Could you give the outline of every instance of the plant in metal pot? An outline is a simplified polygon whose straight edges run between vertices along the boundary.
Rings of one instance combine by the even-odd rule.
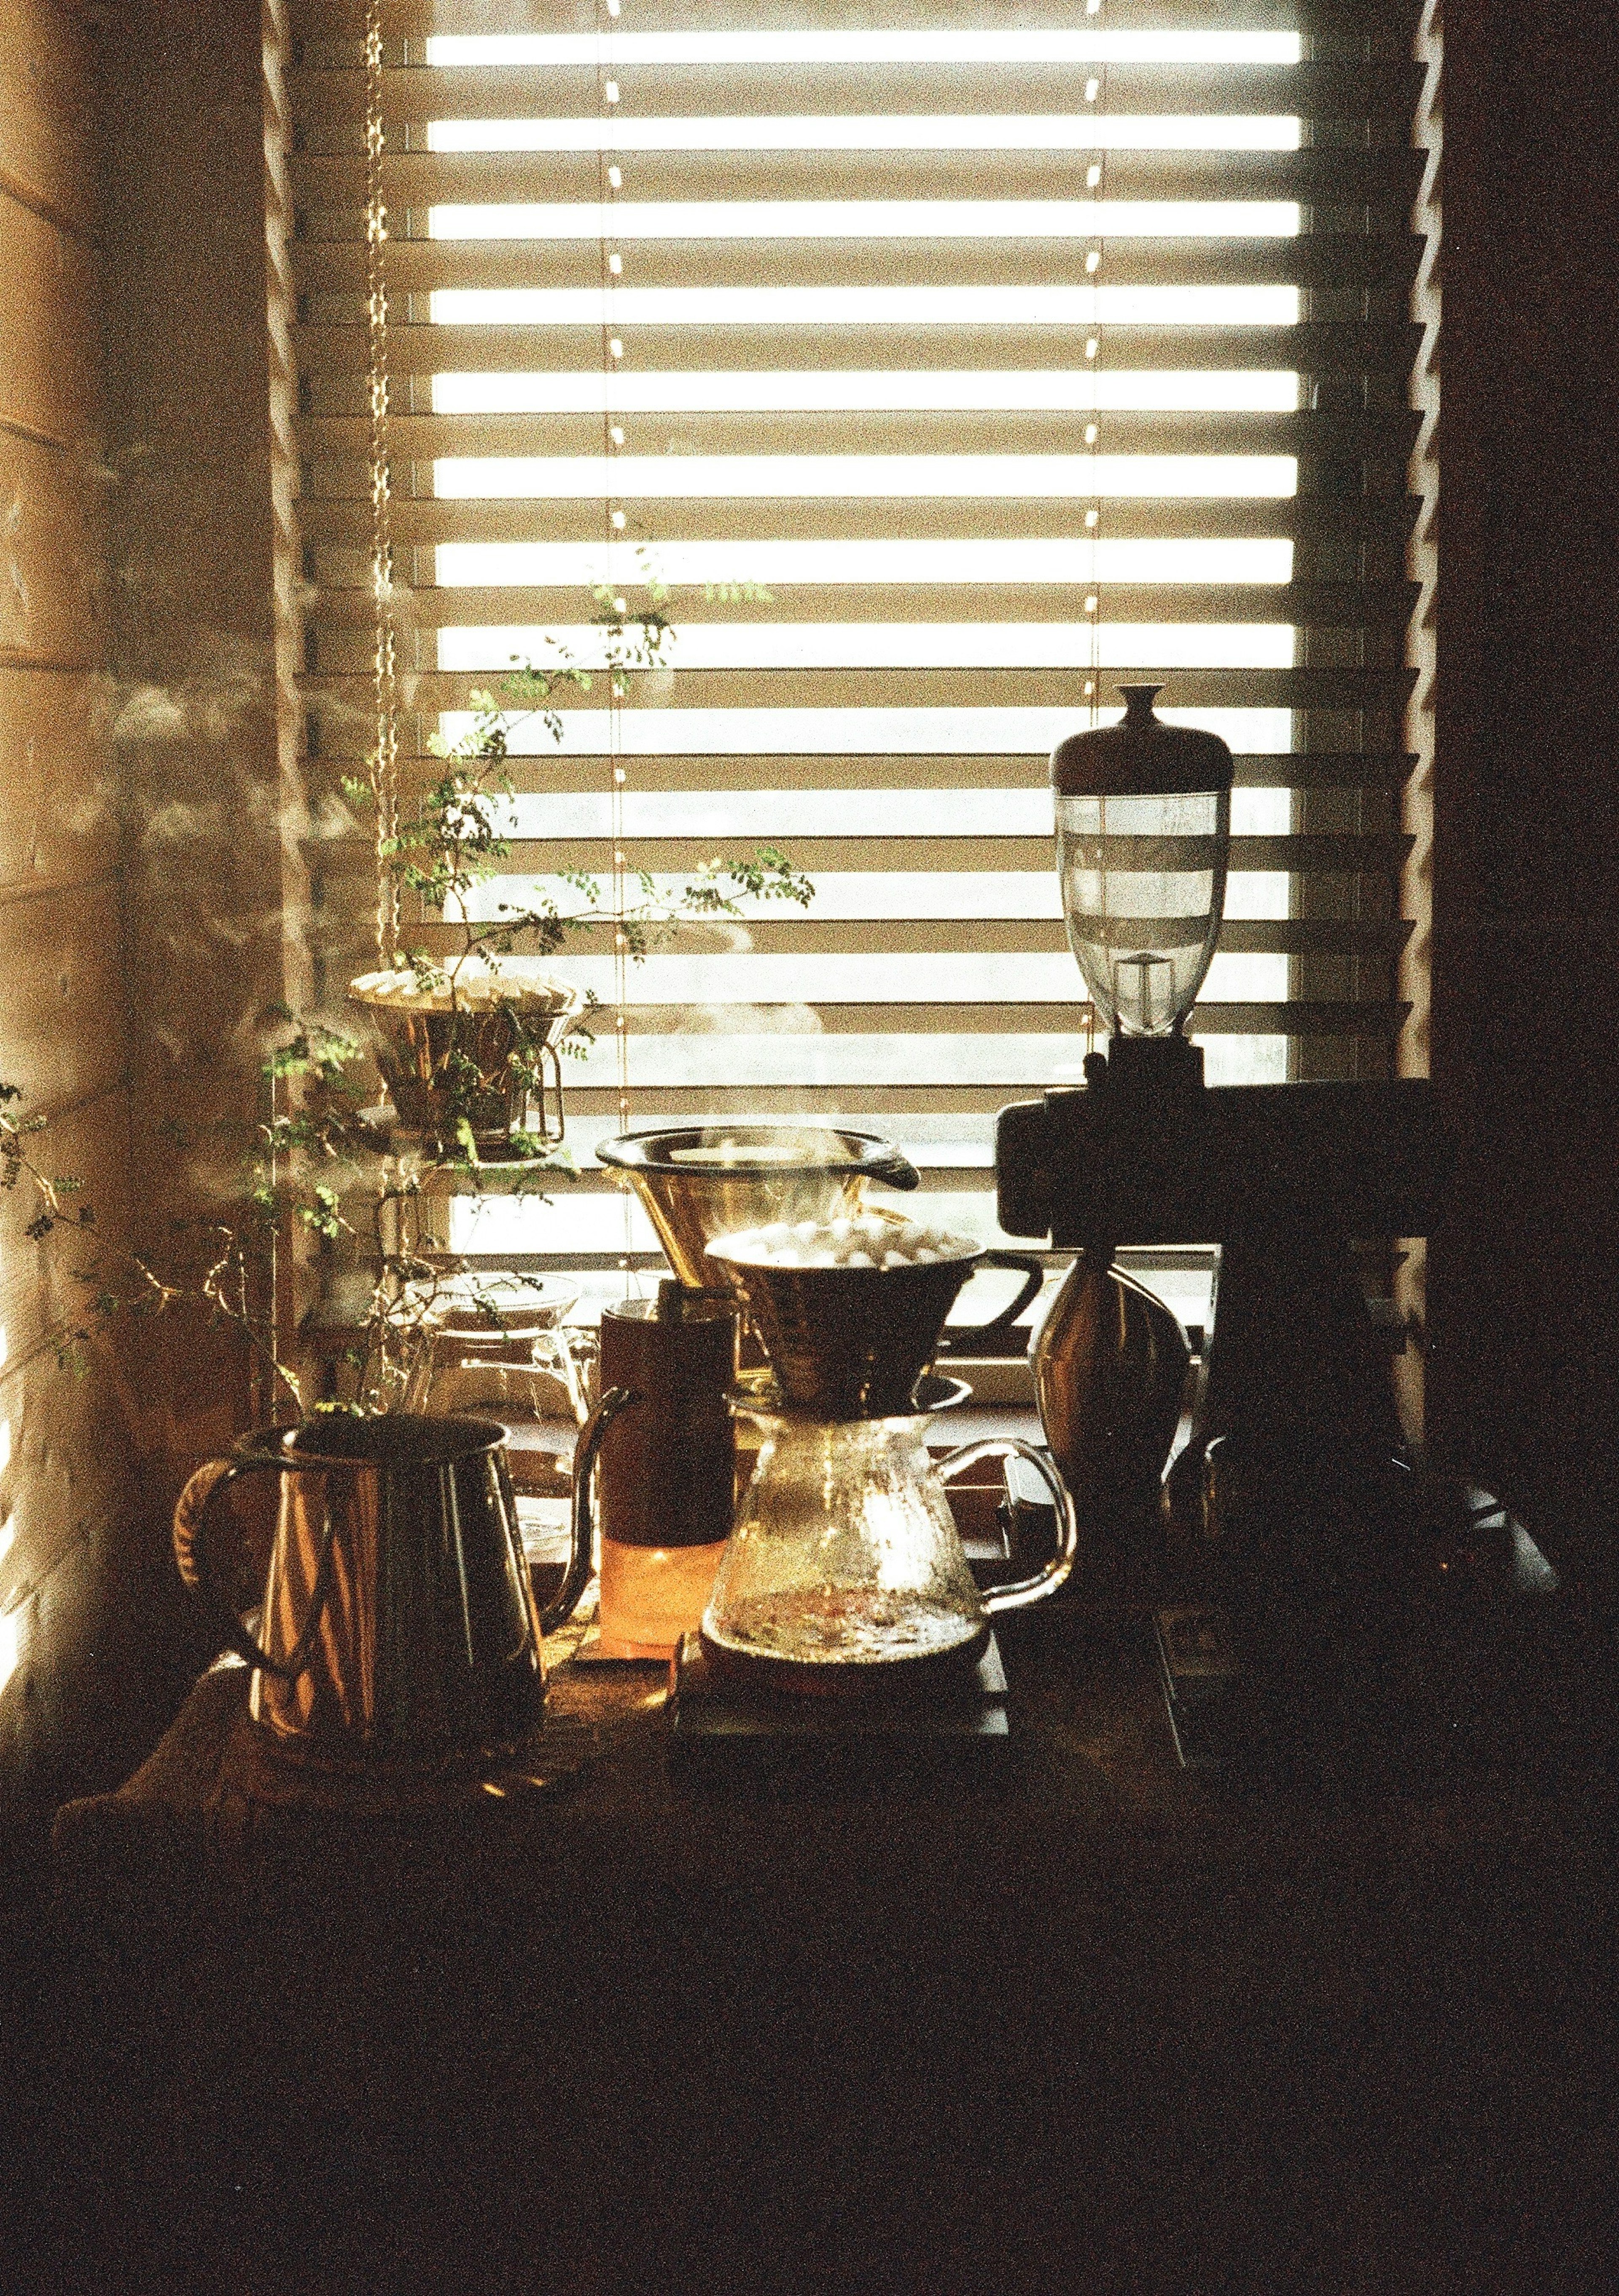
[[[375,1058],[392,1100],[398,1127],[437,1162],[529,1159],[555,1162],[563,1132],[561,1057],[588,1053],[594,997],[550,964],[576,942],[604,941],[633,962],[686,922],[740,916],[747,898],[809,904],[813,888],[777,848],[764,848],[745,857],[719,857],[670,886],[639,870],[607,887],[590,870],[565,865],[530,887],[525,901],[489,900],[484,889],[509,870],[519,796],[512,769],[513,739],[527,722],[560,745],[563,697],[588,692],[594,679],[558,646],[553,661],[516,665],[497,694],[474,689],[470,726],[458,740],[429,737],[440,768],[378,834],[379,920],[393,918],[409,903],[439,929],[440,950],[397,945],[398,929],[384,922],[381,947],[394,940],[393,959],[350,983],[349,996],[371,1021]],[[596,592],[611,702],[622,701],[636,676],[667,669],[669,591],[649,575],[646,603],[631,615],[625,598]],[[344,786],[351,800],[376,804],[375,783],[351,778]]]

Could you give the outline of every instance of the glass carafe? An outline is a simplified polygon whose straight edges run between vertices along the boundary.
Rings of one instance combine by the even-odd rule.
[[[406,1289],[400,1319],[415,1326],[415,1357],[401,1405],[406,1413],[492,1418],[506,1424],[512,1479],[519,1493],[565,1496],[571,1487],[570,1464],[576,1430],[588,1415],[584,1336],[563,1322],[577,1296],[576,1289],[550,1280],[501,1274],[480,1276],[448,1275]]]
[[[868,1690],[971,1666],[986,1647],[992,1614],[1037,1599],[1067,1571],[1073,1548],[1070,1528],[1060,1560],[1030,1578],[985,1595],[972,1577],[943,1482],[982,1458],[1015,1451],[1031,1461],[1051,1491],[1060,1521],[1072,1522],[1066,1495],[1042,1453],[1011,1439],[992,1439],[959,1447],[936,1462],[926,1448],[927,1413],[833,1421],[802,1413],[737,1406],[760,1431],[759,1460],[730,1537],[703,1621],[703,1641],[715,1658],[798,1690]]]
[[[493,1272],[440,1275],[408,1288],[401,1303],[400,1320],[414,1334],[414,1359],[402,1403],[405,1414],[495,1421],[502,1425],[521,1539],[537,1600],[543,1609],[563,1578],[573,1546],[571,1459],[578,1429],[588,1414],[588,1382],[595,1335],[565,1324],[577,1288],[555,1279]]]

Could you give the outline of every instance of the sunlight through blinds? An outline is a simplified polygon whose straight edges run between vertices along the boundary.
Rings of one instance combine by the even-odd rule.
[[[1056,738],[1116,709],[1120,677],[1160,677],[1167,718],[1213,727],[1237,753],[1229,922],[1195,1021],[1214,1081],[1385,1074],[1403,1012],[1395,1000],[1406,627],[1413,101],[1408,10],[1344,1],[1105,0],[1066,6],[746,4],[593,0],[397,0],[386,46],[394,533],[407,584],[404,767],[467,722],[468,692],[558,638],[589,660],[593,584],[637,602],[648,565],[672,588],[671,671],[639,684],[622,715],[623,824],[632,865],[667,875],[716,852],[779,842],[817,881],[815,904],[683,941],[633,969],[628,1023],[635,1122],[725,1111],[833,1113],[899,1140],[955,1210],[993,1236],[989,1146],[999,1106],[1080,1075],[1084,1008],[1061,925],[1045,758]],[[370,652],[365,406],[363,76],[355,7],[307,0],[301,16],[299,278],[313,775],[358,750]],[[563,743],[523,742],[513,866],[527,879],[570,858],[605,871],[612,849],[605,713],[588,699],[564,710]],[[621,1233],[617,1201],[593,1177],[553,1212],[505,1213],[501,1247],[606,1264]],[[326,850],[321,897],[329,998],[364,956],[364,846],[337,838]],[[570,1134],[582,1157],[619,1126],[612,1044],[570,1071]],[[612,960],[596,947],[565,968],[607,997]]]

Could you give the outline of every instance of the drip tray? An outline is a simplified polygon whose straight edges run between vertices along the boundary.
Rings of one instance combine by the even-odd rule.
[[[671,1754],[678,1763],[708,1774],[799,1773],[867,1779],[931,1770],[968,1773],[996,1770],[1005,1763],[1010,1745],[1007,1679],[993,1634],[976,1668],[957,1689],[906,1698],[806,1696],[751,1685],[713,1666],[695,1633],[686,1635],[671,1661],[669,1701]]]

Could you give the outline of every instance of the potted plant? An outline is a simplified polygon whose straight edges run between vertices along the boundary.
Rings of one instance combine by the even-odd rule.
[[[550,962],[577,937],[611,932],[631,959],[641,956],[682,920],[737,915],[744,897],[809,902],[812,889],[781,851],[768,847],[746,858],[717,858],[667,896],[646,872],[635,873],[636,898],[608,906],[600,881],[584,870],[565,868],[526,904],[498,903],[491,918],[478,916],[477,892],[511,859],[510,816],[516,792],[510,768],[511,737],[518,724],[536,718],[555,742],[562,740],[559,696],[589,690],[593,678],[560,651],[554,664],[521,663],[503,683],[502,696],[474,691],[473,726],[458,742],[429,737],[442,768],[393,830],[377,840],[384,910],[414,901],[459,937],[452,954],[436,959],[418,946],[350,983],[349,996],[372,1024],[374,1054],[391,1098],[399,1128],[435,1160],[482,1161],[539,1156],[563,1138],[561,1055],[587,1050],[593,998],[551,969]],[[650,578],[647,607],[631,617],[624,599],[596,592],[614,699],[623,699],[634,675],[662,669],[670,635],[665,587]],[[355,802],[375,803],[375,783],[350,779],[344,787]]]

